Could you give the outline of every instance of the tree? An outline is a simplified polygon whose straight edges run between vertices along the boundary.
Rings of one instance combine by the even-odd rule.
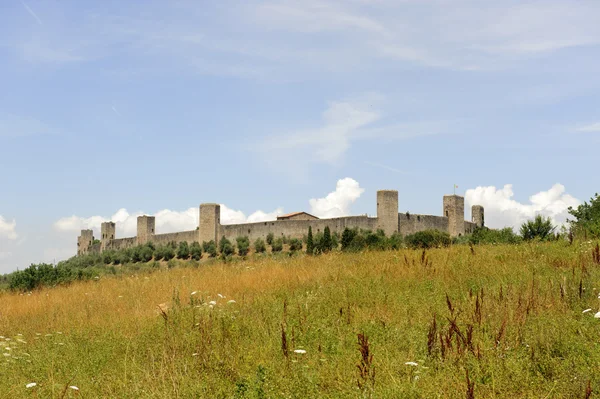
[[[254,243],[254,248],[257,254],[258,253],[262,253],[266,252],[266,246],[265,241],[261,238],[257,238]]]
[[[273,244],[274,238],[274,234],[271,232],[267,234],[266,241],[268,245],[272,246]]]
[[[290,251],[292,252],[296,252],[297,251],[302,250],[302,241],[296,238],[293,238],[289,240],[290,247]]]
[[[278,238],[274,240],[273,240],[271,245],[272,251],[273,253],[277,252],[281,252],[283,249],[283,240],[282,238]]]
[[[209,257],[214,258],[217,256],[217,247],[214,240],[211,240],[207,242],[203,242],[202,247],[203,247],[203,251],[209,255]]]
[[[238,250],[238,254],[241,256],[245,256],[248,254],[250,246],[250,242],[248,237],[246,236],[236,237],[236,239]]]
[[[555,236],[553,234],[556,227],[552,223],[551,218],[545,218],[540,215],[537,215],[534,220],[529,220],[521,225],[520,232],[524,240],[534,240],[532,239],[546,240]]]
[[[329,252],[333,248],[333,244],[330,231],[329,226],[326,226],[324,230],[323,237],[322,248],[322,252]]]
[[[233,245],[230,240],[228,240],[224,235],[221,240],[219,242],[219,253],[220,251],[222,257],[224,258],[232,255],[235,253],[235,249]]]
[[[198,261],[202,258],[202,248],[198,242],[195,241],[191,244],[190,249],[190,254],[193,260]]]
[[[190,255],[190,251],[189,246],[187,242],[183,241],[179,245],[177,252],[177,258],[186,260],[189,259]]]
[[[574,234],[584,236],[590,236],[593,238],[600,238],[600,196],[597,192],[595,196],[590,199],[589,203],[585,202],[575,209],[569,206],[568,211],[575,219],[568,221]]]
[[[350,229],[346,227],[343,232],[342,235],[341,239],[342,251],[345,251],[349,249],[352,241],[357,234],[358,233],[356,229]]]
[[[310,255],[312,255],[314,252],[314,246],[313,237],[312,228],[313,227],[309,226],[307,238],[306,243],[306,253]]]

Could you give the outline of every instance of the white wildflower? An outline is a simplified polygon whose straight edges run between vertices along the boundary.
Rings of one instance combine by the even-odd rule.
[[[299,354],[306,354],[306,350],[301,349],[297,349],[293,351],[296,353]]]
[[[226,297],[222,295],[223,294],[218,294],[219,298],[223,299]]]
[[[418,366],[418,363],[410,361],[409,362],[405,362],[405,365],[411,366],[415,367]]]
[[[210,304],[212,305],[209,305],[209,308],[212,309],[214,308],[214,305]]]
[[[587,309],[582,312],[584,314],[589,312],[593,310],[590,308]]]
[[[192,296],[197,294],[197,291],[193,291],[193,293],[192,291],[190,295]]]
[[[10,357],[11,355],[8,353],[4,353],[2,354],[6,357]]]
[[[215,301],[211,301],[210,300],[209,305],[213,305],[213,306],[217,304],[217,302]]]
[[[77,391],[79,391],[79,388],[76,386],[69,386],[70,389]]]
[[[198,353],[193,353],[192,356],[195,357],[199,355]]]
[[[26,383],[26,388],[32,388],[38,385],[36,384],[38,383],[32,382],[27,384]]]
[[[226,303],[231,304],[236,303],[236,301],[234,300],[230,300]]]
[[[600,318],[600,312],[597,312],[594,316],[594,318],[598,318],[596,319]]]

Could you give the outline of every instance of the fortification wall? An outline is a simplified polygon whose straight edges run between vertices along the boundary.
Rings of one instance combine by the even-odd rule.
[[[301,238],[308,233],[309,226],[311,226],[314,234],[322,232],[328,225],[332,233],[337,232],[342,233],[345,228],[358,228],[362,229],[375,230],[377,226],[377,219],[364,216],[354,216],[352,217],[346,217],[329,219],[307,220],[286,220],[230,225],[223,225],[219,226],[219,237],[224,236],[229,239],[234,239],[240,236],[248,236],[251,242],[259,238],[265,239],[269,233],[273,233],[275,237],[289,236],[293,238]]]
[[[473,233],[476,227],[477,227],[477,223],[473,222],[465,221],[465,226],[464,228],[465,234],[469,234]]]
[[[106,245],[105,248],[107,250],[117,250],[129,248],[133,247],[137,245],[137,237],[130,237],[128,238],[123,238],[110,240]]]
[[[152,236],[150,240],[148,240],[157,245],[165,245],[173,241],[177,243],[183,242],[187,242],[190,244],[195,241],[199,241],[199,233],[196,229],[192,231],[178,232],[175,233],[159,234]]]
[[[443,216],[425,215],[403,213],[399,213],[398,216],[399,232],[404,236],[426,230],[438,230],[448,232],[448,218]]]

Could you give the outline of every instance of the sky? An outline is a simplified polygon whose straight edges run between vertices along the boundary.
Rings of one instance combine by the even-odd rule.
[[[453,0],[153,1],[0,1],[0,273],[22,269],[35,262],[55,262],[75,255],[77,234],[83,228],[99,229],[102,220],[117,221],[117,236],[135,235],[135,216],[142,214],[157,215],[157,234],[196,228],[199,203],[220,202],[224,223],[269,220],[284,212],[307,211],[323,217],[376,213],[376,190],[399,190],[399,212],[441,215],[442,195],[452,193],[455,183],[467,206],[483,204],[488,227],[515,227],[538,213],[564,224],[568,206],[576,206],[599,191],[598,167],[600,136],[600,1]]]

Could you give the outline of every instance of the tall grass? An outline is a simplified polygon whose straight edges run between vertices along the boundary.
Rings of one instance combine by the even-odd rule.
[[[444,249],[354,253],[333,253],[318,257],[304,256],[273,258],[260,257],[226,264],[217,262],[196,268],[161,269],[149,274],[111,277],[23,294],[0,293],[0,306],[0,398],[34,397],[137,398],[207,397],[238,398],[379,397],[428,398],[593,397],[599,388],[598,373],[600,320],[593,318],[599,306],[600,266],[595,261],[595,243],[552,242],[505,246],[457,246]],[[33,381],[38,386],[26,388]]]

